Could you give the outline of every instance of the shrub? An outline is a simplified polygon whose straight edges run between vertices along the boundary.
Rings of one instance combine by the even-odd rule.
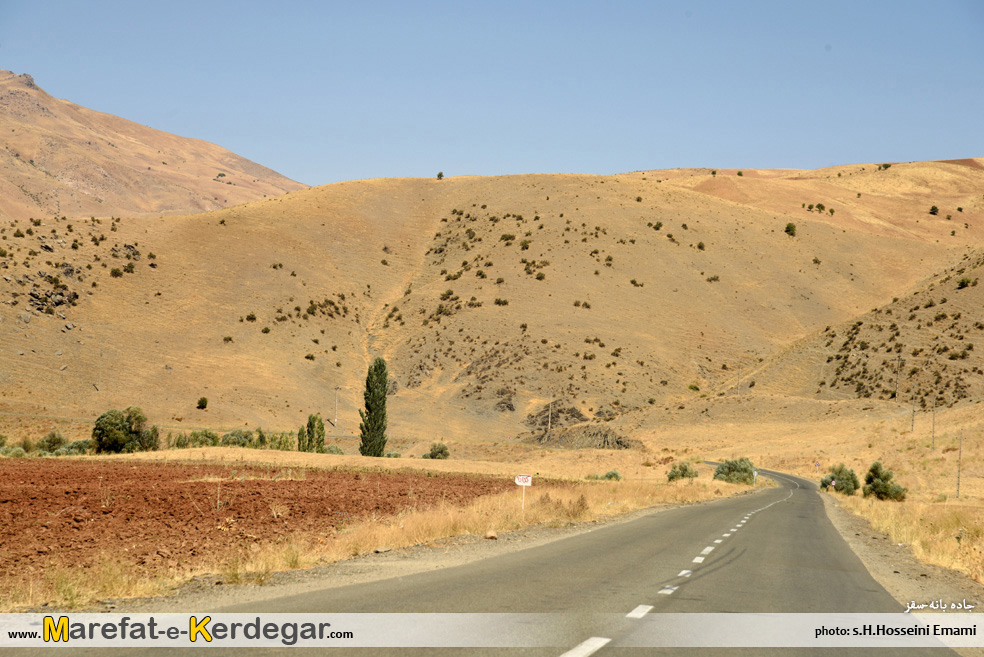
[[[21,458],[26,457],[27,453],[25,451],[22,447],[16,446],[18,447],[3,447],[0,451],[4,456],[11,458]]]
[[[929,209],[929,214],[934,215],[938,215],[939,211],[938,207],[934,205]]]
[[[192,432],[188,438],[187,446],[194,447],[217,446],[220,440],[218,434],[209,430],[197,430]]]
[[[123,272],[118,268],[113,268],[110,273],[111,277],[118,278],[123,276]]]
[[[608,480],[621,481],[622,477],[616,468],[609,471],[602,476],[603,479]]]
[[[496,298],[494,301],[495,305],[504,306],[508,305],[508,300],[500,298]]]
[[[449,448],[443,443],[434,442],[430,447],[430,451],[422,456],[422,458],[429,459],[438,459],[445,460],[449,458]]]
[[[443,172],[438,172],[437,175],[437,180],[442,180],[444,176]]]
[[[681,478],[692,479],[698,477],[698,471],[688,462],[680,462],[673,465],[668,473],[668,481],[671,482]]]
[[[791,237],[795,237],[796,233],[796,227],[794,223],[790,222],[785,226],[784,232]]]
[[[726,460],[717,466],[713,478],[722,480],[731,483],[744,483],[750,485],[754,484],[755,476],[755,468],[752,462],[745,456],[735,460]]]
[[[208,402],[207,398],[205,397],[200,397],[197,403],[197,408],[202,410],[206,409]]]
[[[397,452],[389,452],[385,454],[385,458],[401,458],[401,453]]]
[[[221,446],[246,447],[251,446],[253,441],[253,432],[250,430],[236,429],[222,435],[220,442]]]
[[[60,434],[57,430],[53,430],[37,442],[37,448],[39,451],[52,453],[62,447],[68,442],[66,438]]]
[[[80,440],[72,441],[58,450],[59,455],[79,455],[86,454],[93,450],[94,446],[92,439],[82,439]]]
[[[155,450],[159,448],[159,437],[157,427],[145,428],[146,418],[139,407],[130,407],[123,411],[114,409],[103,413],[96,421],[92,434],[92,439],[97,453],[117,453]]]
[[[830,473],[823,477],[820,483],[820,487],[824,490],[828,490],[831,484],[834,484],[834,490],[849,496],[853,495],[860,487],[860,482],[853,469],[847,467],[842,463],[838,465],[830,468]]]
[[[958,281],[957,289],[963,289],[971,285],[972,282],[970,278],[964,277]]]
[[[336,445],[329,445],[325,447],[325,453],[337,455],[345,455],[342,449]]]
[[[907,489],[896,483],[892,482],[894,474],[891,470],[885,469],[880,461],[876,461],[871,466],[865,477],[865,485],[863,488],[863,495],[866,497],[873,495],[880,500],[887,500],[904,501],[907,492]]]
[[[1,448],[5,447],[7,443],[8,437],[5,435],[0,434],[0,448]]]

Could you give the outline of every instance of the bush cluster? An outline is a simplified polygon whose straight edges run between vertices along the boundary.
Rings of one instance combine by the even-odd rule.
[[[429,452],[424,454],[421,458],[428,459],[440,459],[444,460],[449,458],[449,450],[446,444],[438,442],[436,442],[431,445]]]
[[[689,479],[698,478],[698,471],[688,462],[681,462],[679,463],[674,463],[669,472],[668,473],[668,481],[672,482],[673,481],[684,478]]]
[[[751,461],[745,456],[735,460],[726,460],[717,466],[713,478],[722,480],[731,483],[744,483],[750,485],[754,484],[755,476],[755,467]]]
[[[894,474],[891,470],[885,469],[880,461],[876,461],[871,466],[865,477],[865,483],[863,490],[864,498],[873,495],[880,500],[887,500],[904,501],[908,489],[892,481]]]
[[[828,490],[833,483],[833,491],[850,496],[854,494],[860,487],[860,482],[853,469],[847,467],[842,463],[838,465],[830,468],[830,473],[823,477],[820,483],[820,487],[824,490]]]
[[[151,451],[159,449],[160,441],[157,427],[153,426],[149,429],[145,427],[146,418],[139,407],[129,407],[124,411],[115,409],[104,412],[96,421],[92,434],[93,444],[97,453],[131,453],[139,451]]]

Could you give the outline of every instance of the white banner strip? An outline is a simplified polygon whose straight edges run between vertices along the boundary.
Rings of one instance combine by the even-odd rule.
[[[56,613],[48,614],[0,614],[0,648],[61,647],[286,647],[498,647],[570,647],[593,635],[612,637],[612,647],[825,647],[984,647],[984,616],[978,613],[846,614],[670,614],[650,613],[640,617],[621,614],[435,614],[421,613],[391,614],[294,614],[272,613],[232,614],[189,613],[185,614]]]

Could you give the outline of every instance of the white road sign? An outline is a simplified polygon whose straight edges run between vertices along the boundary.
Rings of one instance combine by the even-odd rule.
[[[517,475],[515,479],[515,484],[522,486],[531,486],[533,475]]]

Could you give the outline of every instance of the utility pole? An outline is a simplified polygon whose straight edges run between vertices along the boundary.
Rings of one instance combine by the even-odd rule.
[[[915,405],[915,400],[913,397],[912,401],[911,416],[910,430],[910,434],[914,432]]]
[[[897,377],[895,389],[895,400],[898,404],[898,395],[899,381],[902,363],[902,358],[900,353],[898,357],[897,370]]]
[[[935,413],[936,405],[935,392],[934,396],[932,412],[932,449],[935,450]]]
[[[335,389],[335,414],[334,425],[337,429],[338,415],[338,396],[339,386],[335,386],[334,391]]]
[[[547,435],[549,436],[551,432],[552,418],[552,407],[553,399],[548,404],[548,428]]]
[[[962,440],[963,434],[962,431],[959,435],[958,467],[957,473],[956,492],[956,498],[959,499],[960,495],[960,476],[961,472],[962,452]]]

